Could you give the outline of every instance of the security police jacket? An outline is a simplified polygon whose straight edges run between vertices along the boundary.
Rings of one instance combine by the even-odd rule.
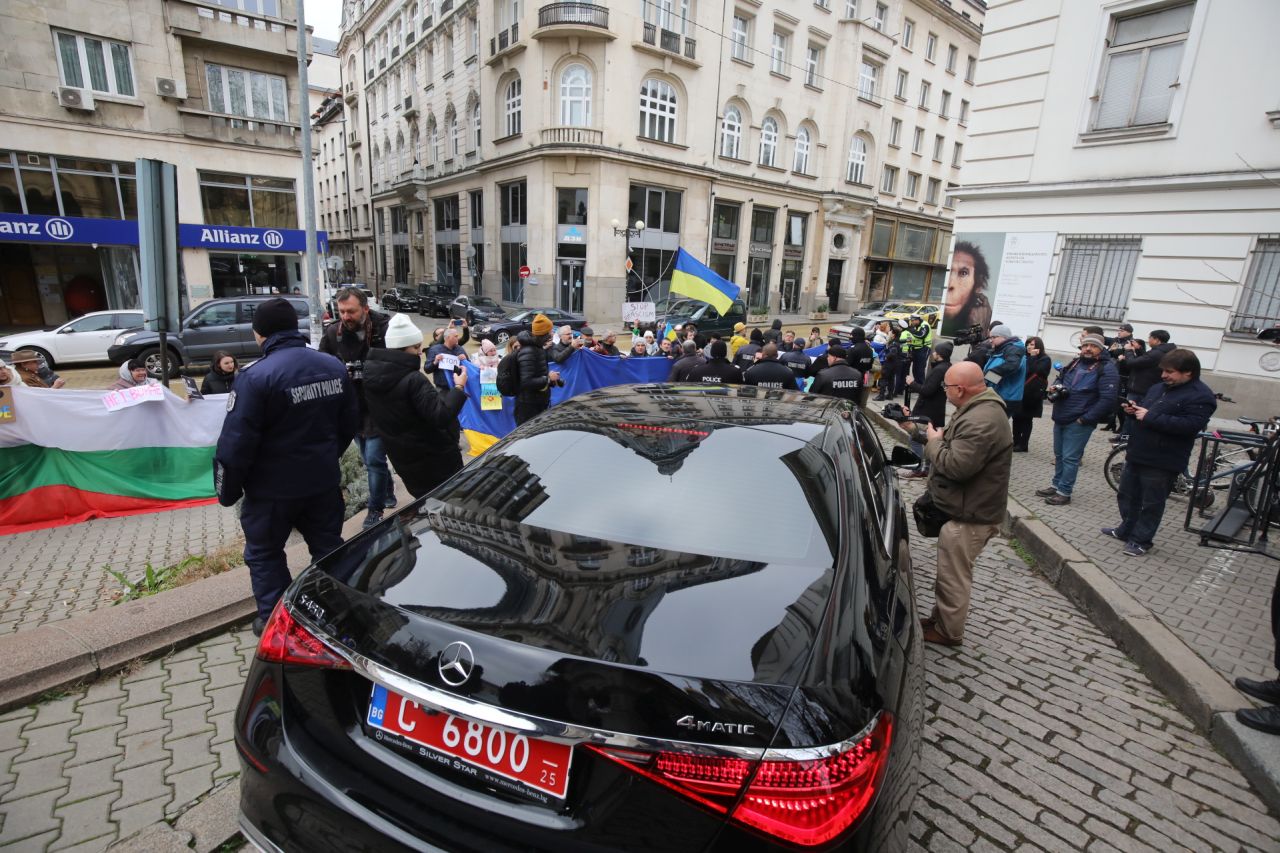
[[[786,365],[776,359],[763,359],[756,362],[743,373],[743,384],[769,388],[795,390],[800,387],[795,373]]]
[[[227,402],[227,413],[214,455],[215,488],[221,505],[231,506],[246,492],[256,499],[297,499],[339,488],[339,459],[360,426],[360,411],[352,383],[343,364],[331,356],[309,349],[301,333],[292,330],[275,333],[262,343],[263,359],[241,370]]]
[[[860,371],[864,374],[871,371],[875,362],[875,352],[865,340],[854,344],[847,349],[846,362],[856,370]]]
[[[743,380],[742,372],[737,366],[730,364],[726,358],[715,358],[689,372],[689,381],[709,383],[742,384]]]
[[[809,392],[842,398],[859,404],[863,385],[863,373],[843,360],[820,371],[810,388]]]

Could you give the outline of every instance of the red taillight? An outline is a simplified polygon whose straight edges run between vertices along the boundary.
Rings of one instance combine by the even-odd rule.
[[[334,669],[351,669],[350,663],[339,656],[292,617],[282,602],[278,603],[263,631],[257,653],[259,659],[268,662],[310,666]]]
[[[848,745],[837,754],[815,759],[751,761],[737,758],[670,752],[653,753],[605,747],[592,747],[595,751],[722,814],[733,808],[731,819],[793,844],[811,846],[822,844],[849,830],[867,810],[883,782],[892,735],[892,716],[882,711],[869,734]],[[738,796],[749,778],[747,790]]]

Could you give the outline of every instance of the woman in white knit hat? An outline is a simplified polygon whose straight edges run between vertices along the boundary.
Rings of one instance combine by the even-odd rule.
[[[465,387],[468,380],[468,367],[462,366],[453,374],[453,387],[441,392],[422,372],[423,334],[405,314],[395,314],[388,325],[385,335],[386,348],[371,348],[364,364],[364,391],[370,417],[384,441],[389,459],[410,493],[416,498],[426,494],[463,467],[460,449],[458,415],[466,401]]]

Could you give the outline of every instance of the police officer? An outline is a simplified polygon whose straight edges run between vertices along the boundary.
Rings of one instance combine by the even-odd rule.
[[[845,359],[850,366],[865,376],[872,371],[876,360],[875,352],[866,340],[866,331],[860,327],[856,327],[851,330],[850,337],[850,345],[847,349]]]
[[[840,345],[831,345],[827,351],[826,357],[829,365],[818,374],[810,389],[811,393],[821,394],[846,399],[861,405],[864,374],[848,363],[846,350]]]
[[[790,351],[783,351],[778,359],[795,373],[802,383],[809,375],[812,360],[804,353],[805,340],[797,339],[792,342]]]
[[[743,382],[742,371],[736,366],[730,363],[727,357],[728,347],[724,341],[716,340],[709,345],[710,358],[706,363],[690,370],[688,374],[688,380],[693,382],[739,384]]]
[[[908,327],[905,333],[907,345],[904,349],[909,353],[911,365],[911,373],[916,383],[923,382],[927,370],[929,357],[933,344],[933,334],[931,326],[918,315],[913,315],[908,318]]]
[[[300,531],[314,560],[341,545],[344,504],[340,488],[339,458],[360,427],[360,408],[345,366],[330,356],[310,349],[298,328],[298,318],[292,304],[280,297],[260,304],[251,324],[264,358],[242,370],[227,401],[227,412],[214,456],[215,487],[220,504],[231,507],[243,495],[241,522],[246,542],[244,554],[258,611],[253,630],[259,634],[291,580],[283,550],[291,529]]]
[[[795,390],[800,387],[796,373],[777,359],[777,344],[769,342],[762,347],[759,359],[744,372],[743,384],[767,388]]]

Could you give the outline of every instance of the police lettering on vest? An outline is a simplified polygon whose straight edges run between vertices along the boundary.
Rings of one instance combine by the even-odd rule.
[[[289,389],[291,403],[295,405],[299,403],[326,397],[338,397],[344,392],[344,382],[340,379],[330,379],[310,383]]]

